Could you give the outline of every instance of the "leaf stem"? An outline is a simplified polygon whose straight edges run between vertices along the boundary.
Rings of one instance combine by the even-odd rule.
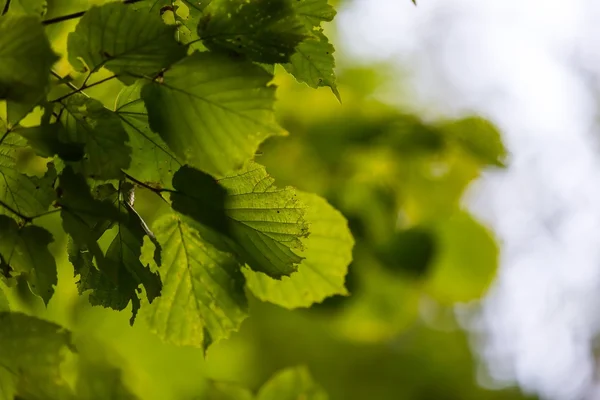
[[[84,83],[81,87],[77,89],[77,88],[71,92],[64,95],[54,100],[51,101],[53,102],[59,102],[73,95],[78,93],[82,93],[82,91],[101,84],[103,83],[111,80],[117,78],[117,75],[112,75],[112,76],[105,78],[101,80],[88,85],[86,85],[84,81]]]
[[[87,11],[86,9],[86,11],[82,11],[57,17],[42,21],[43,26],[44,25],[50,25],[82,17]],[[141,1],[143,0],[126,0],[121,3],[126,4],[131,4],[136,3]]]
[[[61,208],[56,208],[58,209],[50,210],[45,212],[34,216],[29,218],[32,220],[56,213],[61,211]]]
[[[28,223],[32,222],[32,218],[24,215],[13,208],[1,200],[0,201],[0,206],[4,207],[6,209],[22,219],[27,223]]]

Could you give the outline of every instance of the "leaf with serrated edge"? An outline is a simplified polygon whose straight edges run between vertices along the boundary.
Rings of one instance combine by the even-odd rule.
[[[296,0],[292,2],[296,12],[305,22],[307,24],[313,27],[319,26],[321,22],[329,22],[333,20],[336,14],[335,8],[328,4],[327,0]]]
[[[334,71],[335,65],[335,61],[333,55],[335,49],[329,42],[326,36],[320,32],[314,32],[315,37],[305,40],[297,47],[296,52],[291,58],[289,63],[283,64],[284,68],[299,81],[305,83],[311,87],[316,88],[326,86],[330,87],[336,98],[341,99],[336,83],[336,76]]]
[[[265,63],[278,63],[287,62],[298,44],[305,38],[309,36],[310,32],[296,14],[292,5],[293,0],[258,0],[250,1],[228,0],[213,0],[204,11],[207,19],[201,20],[198,30],[199,37],[203,39],[203,43],[210,49],[231,51],[245,55],[253,61]]]
[[[352,260],[352,252],[354,241],[348,228],[346,219],[325,200],[316,195],[299,192],[299,199],[307,206],[306,219],[310,225],[310,236],[303,241],[306,251],[297,253],[305,257],[299,266],[298,271],[290,276],[275,280],[261,273],[254,272],[246,268],[243,271],[247,280],[247,286],[257,298],[288,308],[309,307],[313,304],[321,301],[330,296],[348,294],[344,284],[349,264]]]
[[[241,168],[245,162],[253,157],[260,143],[271,135],[286,134],[276,122],[273,110],[275,98],[275,87],[269,86],[272,76],[263,69],[247,61],[232,59],[226,56],[207,52],[194,54],[183,60],[164,73],[162,80],[153,82],[144,86],[141,93],[148,112],[151,129],[159,134],[174,152],[184,161],[197,168],[216,176]]]
[[[264,167],[255,163],[249,163],[240,171],[218,181],[228,192],[225,208],[228,216],[231,220],[231,236],[235,239],[234,248],[236,252],[253,270],[262,272],[276,278],[290,274],[298,269],[296,265],[303,259],[293,251],[303,249],[301,238],[308,236],[308,225],[304,218],[306,208],[298,198],[294,189],[290,187],[278,188],[274,186],[274,179],[268,175]]]
[[[44,303],[47,305],[54,292],[53,285],[57,285],[57,267],[53,256],[47,247],[54,240],[52,235],[43,228],[32,225],[21,227],[11,218],[0,215],[0,256],[17,274],[24,274],[32,291],[43,299]]]
[[[328,396],[324,389],[314,381],[306,367],[289,368],[279,372],[275,375],[267,382],[262,386],[256,398],[258,400],[295,400],[299,399],[308,400],[327,400]]]
[[[8,1],[10,1],[8,10],[7,15],[13,15],[22,14],[29,15],[42,16],[46,14],[48,5],[46,0],[0,0],[0,10],[4,10]]]
[[[80,70],[84,69],[79,60],[83,60],[90,71],[96,71],[103,66],[116,74],[128,74],[136,76],[153,76],[158,72],[186,55],[186,48],[175,41],[175,27],[171,27],[164,24],[158,15],[152,13],[136,11],[126,5],[119,2],[114,2],[90,8],[80,20],[74,32],[70,33],[68,39],[69,62]]]
[[[205,349],[212,343],[229,336],[230,332],[238,329],[241,323],[246,317],[246,301],[244,291],[244,280],[239,264],[233,255],[218,250],[203,239],[195,227],[197,223],[185,217],[174,214],[166,214],[153,223],[153,231],[163,247],[163,266],[159,269],[163,283],[162,295],[151,305],[143,307],[142,311],[147,317],[150,327],[164,340],[180,345],[190,345]]]
[[[84,172],[89,176],[95,179],[115,179],[121,177],[121,169],[127,169],[131,161],[131,149],[127,144],[127,135],[118,116],[113,112],[104,107],[98,100],[88,98],[80,94],[75,94],[64,101],[65,108],[60,120],[64,128],[59,134],[59,140],[64,143],[84,145],[86,156],[82,162]]]
[[[19,213],[27,217],[33,217],[47,211],[55,197],[53,188],[53,184],[56,178],[56,172],[52,164],[48,164],[48,169],[46,173],[43,177],[29,176],[24,174],[19,171],[19,155],[27,149],[26,142],[23,138],[12,132],[6,135],[0,143],[0,200]],[[12,213],[0,205],[0,214],[5,214],[10,215]]]
[[[170,188],[173,175],[181,166],[181,164],[171,150],[159,135],[151,130],[149,126],[146,108],[140,96],[140,90],[145,82],[139,81],[134,84],[123,88],[116,100],[116,113],[121,119],[124,127],[129,137],[129,145],[132,150],[130,167],[125,171],[142,182],[149,183],[157,183],[164,188]]]

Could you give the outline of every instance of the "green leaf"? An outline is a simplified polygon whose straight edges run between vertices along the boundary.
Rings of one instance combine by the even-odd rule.
[[[283,133],[282,129],[277,125],[273,110],[276,88],[268,85],[272,78],[264,69],[248,62],[206,52],[194,54],[176,64],[166,72],[161,80],[152,82],[142,88],[142,94],[149,116],[150,127],[159,134],[174,152],[185,162],[213,175],[222,175],[239,168],[254,155],[260,143],[270,136]]]
[[[19,16],[5,15],[0,20],[0,77],[0,99],[5,99],[9,101],[21,104],[19,115],[11,115],[10,123],[14,125],[23,115],[23,109],[29,111],[44,98],[49,81],[49,76],[52,65],[59,59],[52,50],[50,44],[38,17],[30,16]]]
[[[309,307],[313,304],[321,301],[330,296],[348,294],[344,284],[349,265],[352,260],[352,252],[354,241],[348,228],[346,219],[325,200],[316,195],[305,193],[299,193],[299,199],[307,206],[306,219],[310,225],[310,235],[304,242],[306,250],[299,254],[306,257],[299,266],[298,271],[290,276],[275,280],[263,274],[244,269],[248,287],[257,298],[288,308]]]
[[[298,44],[310,34],[302,22],[297,16],[292,5],[293,0],[259,0],[251,1],[229,0],[213,0],[204,11],[206,17],[200,22],[198,33],[203,42],[209,49],[231,51],[245,55],[253,61],[265,63],[280,63],[287,62]]]
[[[340,95],[337,88],[336,81],[336,76],[334,71],[335,65],[335,61],[333,55],[335,49],[329,42],[326,36],[320,32],[315,32],[314,37],[304,41],[296,48],[296,52],[290,59],[289,63],[283,64],[284,68],[300,82],[304,82],[312,88],[316,88],[325,86],[330,87],[335,96],[340,100]]]
[[[486,165],[491,165],[501,167],[505,167],[505,160],[507,156],[507,151],[502,142],[501,135],[497,128],[485,119],[477,117],[468,117],[463,119],[444,124],[440,128],[444,134],[446,134],[450,140],[454,140],[466,151],[475,158]]]
[[[7,15],[23,14],[30,15],[41,16],[45,15],[47,11],[48,5],[46,0],[0,0],[0,11],[5,9],[7,2],[10,1],[10,6],[9,6]]]
[[[8,382],[21,398],[32,399],[60,399],[69,398],[70,391],[67,384],[60,375],[60,367],[64,359],[66,348],[72,348],[70,332],[53,323],[19,313],[0,312],[0,367],[0,389]]]
[[[304,220],[305,208],[292,187],[279,189],[274,186],[274,179],[269,176],[264,167],[251,162],[240,171],[218,181],[229,192],[225,207],[227,214],[231,220],[231,235],[235,240],[232,246],[241,259],[249,265],[253,270],[262,272],[272,277],[279,278],[296,271],[297,265],[303,258],[293,251],[303,249],[301,238],[308,237],[308,223]]]
[[[70,63],[80,70],[86,70],[80,59],[86,64],[88,69],[94,72],[103,66],[118,75],[153,76],[158,72],[186,55],[186,47],[178,44],[175,39],[175,27],[171,27],[164,24],[158,14],[137,11],[120,2],[112,2],[99,6],[95,6],[86,12],[79,22],[75,30],[68,36],[68,50]]]
[[[43,177],[29,176],[20,172],[20,158],[27,150],[25,139],[11,132],[0,137],[0,156],[0,201],[26,217],[32,217],[47,211],[55,196],[53,186],[57,175],[53,165],[49,162],[47,172]],[[0,214],[11,214],[11,213],[0,205]]]
[[[256,397],[257,400],[296,400],[300,399],[307,400],[328,400],[328,394],[314,381],[306,367],[296,367],[294,368],[289,368],[278,373],[267,382],[263,386]]]
[[[211,176],[190,167],[185,166],[178,170],[173,179],[173,185],[176,191],[171,193],[172,208],[182,214],[190,217],[204,225],[226,235],[230,234],[229,220],[225,212],[225,206],[227,191]]]
[[[244,280],[239,264],[233,255],[218,250],[202,238],[195,222],[190,219],[167,213],[153,224],[153,229],[159,242],[163,245],[164,257],[160,272],[163,283],[162,295],[150,306],[144,308],[151,328],[164,340],[180,345],[189,345],[207,349],[209,345],[223,338],[227,338],[231,331],[236,331],[247,315],[247,308],[244,290]]]
[[[119,220],[117,234],[106,253],[106,258],[100,265],[102,274],[112,279],[113,284],[108,291],[100,293],[97,289],[94,298],[100,305],[118,310],[124,309],[132,301],[132,325],[140,306],[140,302],[137,292],[140,285],[144,287],[149,302],[151,303],[160,295],[162,286],[159,274],[152,272],[148,266],[144,266],[140,260],[144,237],[146,234],[145,223],[131,207],[126,207],[122,201],[118,203],[120,210],[127,216]]]
[[[11,218],[0,215],[0,257],[15,273],[25,275],[31,289],[36,295],[40,296],[47,305],[54,292],[53,285],[57,285],[57,267],[53,256],[47,247],[53,240],[52,234],[40,227],[31,225],[21,227]]]
[[[121,169],[127,169],[131,162],[131,149],[127,144],[127,133],[122,126],[121,119],[113,112],[107,109],[98,101],[79,94],[75,94],[64,101],[65,108],[60,120],[64,128],[59,134],[59,141],[71,145],[84,145],[86,154],[82,163],[83,169],[87,175],[95,179],[113,179],[121,177]]]
[[[413,227],[395,232],[388,242],[378,251],[378,255],[383,262],[384,266],[394,272],[401,274],[405,274],[411,277],[423,277],[429,272],[431,265],[436,253],[437,242],[435,232],[428,228],[421,226],[415,226]]]
[[[436,228],[438,251],[434,259],[429,279],[425,283],[424,289],[434,298],[442,303],[449,304],[457,302],[466,302],[481,298],[485,293],[494,279],[498,266],[498,248],[489,231],[465,212],[460,212],[439,224]]]
[[[320,26],[321,22],[329,22],[333,20],[336,14],[335,8],[328,4],[327,0],[294,0],[292,3],[296,12],[310,28]]]
[[[78,378],[76,386],[77,399],[82,400],[134,400],[138,399],[124,384],[121,370],[107,365],[86,361],[80,362]]]
[[[147,109],[139,95],[144,82],[140,80],[133,85],[123,88],[116,100],[116,113],[121,118],[123,126],[129,137],[129,145],[132,150],[130,167],[125,171],[144,183],[155,183],[164,188],[170,188],[173,175],[182,165],[160,136],[149,128]]]

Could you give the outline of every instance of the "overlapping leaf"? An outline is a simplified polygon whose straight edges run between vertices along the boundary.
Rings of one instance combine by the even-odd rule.
[[[41,100],[45,94],[49,79],[51,66],[59,59],[52,50],[50,44],[38,17],[23,15],[5,15],[0,20],[0,78],[0,99],[5,99],[17,110],[9,113],[9,121],[12,125],[19,120]]]
[[[244,270],[248,287],[257,298],[288,308],[308,307],[317,302],[321,302],[327,297],[334,295],[348,295],[344,282],[348,267],[352,259],[353,238],[347,226],[347,222],[343,216],[323,199],[315,195],[304,193],[299,193],[300,200],[307,206],[306,219],[310,225],[310,235],[304,242],[306,250],[298,254],[305,257],[299,267],[297,272],[288,277],[284,277],[279,280],[275,280],[261,273]]]
[[[145,308],[150,326],[162,339],[181,345],[190,345],[206,349],[210,344],[220,339],[228,337],[231,331],[236,330],[246,316],[246,301],[243,288],[244,280],[239,264],[233,255],[218,250],[202,238],[197,223],[188,218],[174,214],[166,214],[152,225],[157,238],[163,247],[164,258],[160,272],[163,283],[162,295],[150,306]]]
[[[80,94],[76,94],[63,101],[65,107],[60,120],[63,128],[59,133],[59,141],[67,144],[84,146],[86,155],[82,163],[84,172],[90,177],[98,179],[113,179],[121,177],[121,169],[127,169],[131,162],[131,149],[127,144],[127,135],[118,116],[113,112],[107,109],[98,101]]]
[[[254,163],[250,163],[239,171],[218,181],[228,192],[225,208],[227,214],[231,221],[231,235],[235,240],[233,246],[240,258],[254,270],[265,273],[272,277],[279,278],[295,271],[302,258],[293,251],[304,249],[301,239],[308,236],[308,223],[304,220],[305,208],[292,187],[281,188],[274,187],[274,179],[268,175],[264,167]]]
[[[4,10],[8,5],[7,15],[23,14],[28,15],[42,16],[46,13],[48,5],[46,0],[0,0],[0,11]]]
[[[32,217],[47,211],[55,196],[53,186],[57,174],[52,164],[48,164],[48,169],[44,177],[29,176],[20,172],[19,163],[19,157],[26,149],[26,143],[24,139],[15,133],[7,133],[2,129],[0,120],[0,132],[4,132],[4,135],[0,135],[0,201],[23,216]],[[12,215],[11,211],[0,205],[0,214]]]
[[[228,0],[214,0],[204,9],[205,17],[200,21],[198,34],[208,48],[216,50],[226,50],[245,55],[254,61],[265,63],[280,63],[287,62],[298,44],[310,34],[296,14],[291,0],[260,0],[250,1]]]
[[[143,101],[140,97],[140,91],[144,83],[140,81],[133,85],[125,87],[120,93],[116,102],[116,113],[121,119],[124,127],[129,137],[129,145],[132,151],[131,158],[131,164],[126,172],[145,183],[156,183],[163,187],[170,187],[173,175],[181,165],[173,153],[159,135],[151,130],[149,126],[147,111]]]
[[[164,73],[163,78],[142,87],[142,96],[148,112],[151,129],[159,134],[174,152],[185,162],[213,175],[222,175],[239,168],[249,159],[253,157],[260,143],[267,137],[285,132],[276,123],[273,111],[275,88],[268,85],[273,76],[260,67],[248,62],[206,52],[194,54],[178,63]]]
[[[54,292],[53,285],[57,285],[57,267],[53,256],[47,247],[53,240],[52,235],[43,228],[31,225],[20,228],[16,221],[6,216],[0,215],[0,257],[10,268],[14,274],[24,274],[32,291],[43,299],[47,305]]]
[[[152,76],[164,68],[186,55],[186,47],[177,44],[175,37],[175,28],[165,25],[158,14],[137,11],[120,2],[113,2],[98,6],[94,6],[83,16],[74,32],[69,35],[68,41],[69,61],[80,69],[84,69],[80,61],[81,59],[90,71],[95,71],[103,66],[119,75]]]
[[[141,251],[144,237],[148,232],[144,222],[132,208],[128,208],[119,198],[121,194],[110,185],[106,185],[101,188],[103,199],[94,198],[82,176],[74,174],[68,167],[61,176],[60,181],[61,197],[58,202],[62,207],[63,228],[72,237],[69,249],[69,259],[73,263],[76,275],[80,275],[79,288],[80,292],[91,290],[89,299],[91,304],[122,310],[132,302],[132,324],[140,306],[138,291],[140,285],[144,287],[147,299],[151,302],[160,294],[161,284],[159,276],[140,262]],[[97,241],[112,224],[117,225],[117,234],[104,255]]]
[[[331,22],[337,13],[325,0],[298,0],[293,2],[295,10],[309,30],[313,31],[312,36],[298,45],[295,52],[290,59],[289,63],[284,64],[285,69],[299,81],[305,83],[314,88],[325,86],[330,87],[334,94],[339,100],[340,96],[336,86],[335,63],[333,55],[335,49],[329,42],[328,38],[322,33],[321,22]]]
[[[10,309],[9,303],[5,293],[2,285],[0,285],[0,312],[7,311],[11,310]],[[1,385],[0,383],[0,387],[1,389]]]

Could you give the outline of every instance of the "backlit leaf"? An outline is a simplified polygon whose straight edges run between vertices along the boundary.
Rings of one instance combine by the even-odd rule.
[[[308,193],[299,193],[299,198],[307,206],[306,219],[310,226],[310,236],[303,240],[305,251],[297,253],[305,257],[298,267],[298,271],[290,276],[275,280],[263,274],[244,269],[248,287],[257,298],[288,308],[309,307],[314,303],[323,301],[327,297],[334,295],[347,295],[348,293],[344,285],[345,278],[349,265],[352,260],[352,250],[354,242],[345,218],[322,198]]]
[[[165,72],[162,79],[146,85],[142,88],[142,97],[148,111],[150,127],[159,134],[174,152],[185,162],[213,175],[223,175],[242,166],[245,162],[253,157],[260,143],[270,136],[285,133],[276,123],[273,108],[275,97],[275,87],[267,85],[273,77],[263,69],[246,61],[232,59],[226,56],[207,53],[194,53]]]
[[[310,373],[306,367],[297,367],[295,368],[289,368],[279,372],[263,385],[256,397],[257,400],[296,400],[300,399],[307,400],[327,400],[328,396],[324,389],[313,380]]]

